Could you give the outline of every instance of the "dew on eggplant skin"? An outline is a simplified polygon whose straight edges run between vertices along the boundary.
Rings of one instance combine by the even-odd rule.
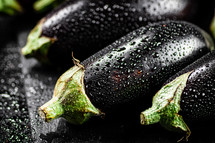
[[[110,62],[106,62],[105,65],[106,67],[110,67],[111,65],[111,63]]]
[[[130,46],[133,46],[137,43],[133,41],[133,42],[130,43]]]
[[[121,47],[117,49],[117,52],[121,52],[127,49],[125,47]]]
[[[126,19],[132,19],[129,21],[134,21],[134,19],[141,19],[138,17],[144,16],[143,21],[147,21],[148,19],[146,15],[145,17],[145,13],[144,11],[142,15],[137,14],[137,16],[136,17],[136,12],[138,12],[142,7],[142,5],[138,5],[136,8],[136,6],[132,4],[130,8],[129,3],[125,2],[117,4],[105,4],[105,2],[101,2],[101,3],[96,4],[96,6],[89,5],[89,9],[85,10],[88,12],[82,13],[82,15],[83,17],[89,20],[86,20],[92,22],[95,16],[101,17],[105,17],[105,20],[108,20],[108,18],[119,17],[120,20],[119,21],[114,23],[114,26],[118,24],[115,23],[118,23],[122,21],[123,17],[124,16],[120,15],[122,11],[128,14],[124,14],[130,18],[123,18]],[[135,29],[142,24],[138,23],[126,22],[127,23],[132,23],[130,27],[128,28],[124,28],[121,24],[121,27],[119,24],[119,28],[113,28],[116,29],[126,29],[126,31],[131,31],[131,29]],[[103,16],[107,13],[104,12],[109,12],[109,10],[114,10],[114,12],[110,12],[110,16]],[[73,22],[72,24],[77,25],[79,22],[76,21],[77,23]],[[109,22],[106,26],[106,27],[110,25],[111,27],[111,25]],[[115,30],[113,30],[117,33],[122,33]],[[88,34],[90,35],[94,34],[92,33],[94,32],[90,33]],[[134,25],[139,25],[137,26],[132,26]],[[119,10],[119,14],[117,13]],[[114,34],[112,34],[112,36],[113,37]],[[76,12],[73,13],[76,14]],[[115,16],[118,15],[120,16]],[[157,19],[156,16],[155,18]],[[85,24],[86,25],[89,23]],[[72,34],[75,35],[77,34]],[[107,34],[110,35],[111,35],[111,34]],[[91,3],[90,1],[89,3]],[[141,1],[140,3],[142,3]],[[115,12],[116,10],[116,14]],[[158,10],[157,12],[159,12]],[[112,21],[114,21],[113,19]],[[70,29],[69,27],[68,29]],[[87,31],[86,29],[85,31]],[[69,31],[68,33],[70,33]],[[84,35],[83,37],[85,37]],[[93,35],[92,37],[94,37]],[[169,4],[169,1],[168,2]],[[144,6],[143,7],[144,9]],[[123,9],[125,10],[122,10]],[[150,20],[150,17],[149,18]]]
[[[173,47],[169,46],[168,48],[168,45],[164,46],[163,50],[154,52],[155,53],[157,52],[166,53],[158,56],[158,59],[163,61],[159,63],[159,62],[154,65],[151,64],[155,61],[145,56],[144,60],[141,59],[141,54],[140,56],[135,48],[146,48],[139,53],[143,54],[145,49],[146,52],[155,50],[155,48],[150,46],[157,46],[156,48],[159,49],[163,42],[160,43],[152,42],[150,40],[153,39],[154,40],[160,36],[155,34],[156,35],[150,38],[149,41],[151,42],[145,41],[143,42],[142,47],[138,44],[134,44],[139,46],[135,47],[130,47],[132,48],[130,49],[126,47],[126,52],[127,50],[131,53],[126,56],[129,58],[124,58],[124,59],[123,63],[122,60],[118,57],[113,56],[111,62],[112,66],[110,67],[120,71],[120,73],[123,73],[121,78],[116,80],[121,83],[117,84],[116,85],[117,82],[113,84],[114,90],[114,91],[119,90],[126,85],[128,85],[128,83],[132,83],[132,85],[139,84],[141,83],[147,85],[143,88],[148,89],[149,89],[148,84],[147,83],[149,79],[141,79],[141,80],[131,76],[127,76],[128,72],[123,72],[124,70],[123,66],[125,66],[129,68],[142,65],[142,67],[140,67],[145,69],[145,71],[143,70],[145,73],[145,77],[157,78],[158,77],[162,79],[163,74],[158,74],[161,76],[150,76],[149,72],[145,72],[148,69],[152,69],[152,71],[155,71],[160,70],[164,72],[163,73],[167,72],[168,75],[169,73],[170,72],[162,67],[162,70],[159,68],[158,69],[156,64],[160,65],[158,64],[162,63],[164,65],[170,64],[170,66],[173,62],[171,61],[176,61],[180,59],[181,56],[182,58],[182,54],[174,54],[172,53],[180,51],[180,49],[186,50],[186,47],[180,47],[181,42],[176,41],[177,42],[173,42],[170,40],[165,40],[172,44],[176,45],[176,47],[172,46]],[[127,82],[125,77],[123,76],[129,77],[129,79],[135,79],[135,82]],[[169,56],[166,51],[169,49],[173,49],[170,51],[172,52]],[[126,55],[124,52],[120,52],[120,57],[122,57]],[[174,40],[174,36],[177,36],[179,34],[176,34],[171,37],[167,37],[166,39],[171,38]],[[111,77],[112,76],[107,75],[108,79],[107,81],[110,81]],[[178,70],[174,69],[170,69],[175,72]],[[152,54],[156,59],[156,54]],[[135,39],[135,36],[131,38],[131,39]],[[161,41],[165,41],[164,37]],[[147,62],[143,64],[142,61]],[[108,66],[107,69],[108,70],[111,71],[111,69],[109,70]],[[104,61],[102,65],[106,63]],[[142,41],[141,40],[137,42],[137,43]],[[165,28],[169,26],[167,24],[167,26]],[[133,33],[130,35],[134,35]],[[130,43],[129,41],[128,39],[128,43]],[[133,48],[133,52],[131,49]],[[99,101],[100,99],[96,100]],[[186,55],[187,54],[183,55],[186,56]],[[193,50],[192,48],[191,51]],[[175,67],[170,67],[173,68]]]
[[[114,56],[111,54],[109,54],[108,57],[110,59]]]

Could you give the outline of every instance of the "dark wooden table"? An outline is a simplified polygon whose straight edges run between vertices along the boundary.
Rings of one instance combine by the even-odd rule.
[[[7,19],[0,19],[0,97],[0,142],[43,142],[48,143],[77,142],[130,142],[163,143],[169,143],[176,142],[183,135],[167,131],[158,125],[146,126],[142,126],[137,123],[133,123],[128,120],[123,120],[123,121],[116,119],[107,120],[101,119],[93,119],[85,124],[80,126],[71,125],[68,122],[61,118],[49,123],[42,121],[37,112],[39,106],[40,106],[49,100],[52,96],[55,83],[59,76],[63,73],[65,69],[43,66],[34,59],[26,60],[20,53],[20,49],[25,45],[27,36],[30,30],[36,23],[38,17],[27,16],[27,17],[22,16],[17,18]],[[215,142],[214,126],[212,123],[211,127],[206,127],[202,125],[193,126],[192,131],[193,131],[189,141],[194,143],[198,142],[211,143]]]

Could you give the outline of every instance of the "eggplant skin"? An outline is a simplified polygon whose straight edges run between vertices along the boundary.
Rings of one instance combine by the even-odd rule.
[[[142,105],[147,104],[147,98],[151,101],[151,98],[167,79],[172,76],[180,70],[184,68],[210,51],[208,47],[213,48],[213,43],[210,43],[206,37],[203,37],[207,34],[202,34],[202,30],[192,24],[185,22],[170,21],[168,22],[161,22],[148,25],[132,32],[118,40],[109,46],[98,52],[81,63],[85,69],[85,75],[84,77],[86,93],[94,106],[104,112],[108,112],[110,108],[118,107],[122,108],[123,103],[125,105],[133,104],[135,102],[141,101]]]
[[[179,72],[168,80],[166,83],[168,83],[180,75],[192,71],[187,80],[186,86],[183,91],[181,95],[181,100],[180,105],[181,109],[178,115],[182,115],[183,119],[187,122],[202,122],[203,123],[207,121],[211,121],[215,116],[215,63],[215,53],[214,51],[209,53],[203,57],[199,59],[184,69]]]
[[[90,56],[104,47],[110,44],[121,37],[125,35],[131,31],[146,25],[151,22],[161,21],[166,20],[184,20],[192,22],[195,22],[198,16],[197,12],[199,9],[199,1],[193,0],[162,0],[164,1],[156,0],[149,1],[147,0],[100,0],[71,0],[66,2],[53,11],[45,17],[45,22],[43,23],[41,36],[43,36],[57,39],[55,43],[51,46],[49,50],[48,57],[52,63],[70,63],[70,66],[72,61],[71,54],[72,50],[74,52],[74,56],[80,60],[83,60]]]

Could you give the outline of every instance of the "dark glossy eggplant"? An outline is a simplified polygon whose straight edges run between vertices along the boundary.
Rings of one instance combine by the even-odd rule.
[[[213,49],[213,43],[211,39],[207,34],[197,27],[191,24],[184,22],[164,22],[152,24],[141,28],[128,34],[89,58],[80,64],[75,61],[75,66],[70,69],[59,78],[56,84],[53,98],[39,109],[40,116],[47,121],[54,119],[61,116],[65,118],[72,123],[77,124],[81,124],[94,115],[99,115],[103,113],[108,114],[115,112],[119,113],[127,108],[130,108],[126,112],[128,113],[140,100],[143,105],[152,99],[149,93],[155,93],[155,91],[161,87],[165,80],[175,73]]]
[[[141,113],[141,123],[145,125],[159,123],[166,128],[172,131],[186,132],[186,139],[190,136],[191,132],[188,126],[191,122],[194,123],[198,123],[198,125],[205,123],[212,123],[209,121],[214,121],[215,117],[215,52],[211,52],[206,55],[184,69],[169,79],[161,89],[157,93],[154,97],[152,107],[148,109]]]
[[[99,0],[71,0],[66,2],[42,19],[32,31],[29,35],[27,44],[22,50],[23,55],[27,57],[34,57],[41,61],[46,63],[48,62],[64,64],[69,63],[70,66],[72,62],[71,52],[73,51],[79,60],[83,60],[100,50],[104,47],[133,30],[146,25],[151,22],[161,21],[170,19],[177,20],[182,19],[187,21],[196,22],[196,19],[206,22],[203,17],[199,17],[198,11],[201,10],[200,1],[198,0],[166,0],[162,1],[158,0],[154,0],[150,1],[146,0]]]

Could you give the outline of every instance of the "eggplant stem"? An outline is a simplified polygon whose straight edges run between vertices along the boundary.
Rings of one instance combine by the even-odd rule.
[[[56,38],[52,38],[44,36],[41,36],[42,32],[42,27],[45,20],[44,17],[34,28],[30,33],[28,37],[26,45],[23,47],[21,51],[22,53],[26,58],[35,57],[40,61],[44,63],[50,63],[50,62],[47,56],[48,56],[49,47],[57,40]]]
[[[184,121],[182,117],[178,113],[180,110],[180,101],[181,95],[186,85],[187,80],[192,71],[187,73],[186,73],[178,77],[171,82],[167,84],[160,89],[153,98],[153,103],[152,107],[142,112],[141,112],[140,116],[141,124],[143,125],[147,125],[157,123],[159,122],[162,126],[171,131],[180,131],[186,132],[186,139],[187,141],[191,133],[190,129]]]
[[[90,100],[87,96],[85,92],[84,81],[84,71],[83,66],[78,63],[78,64],[71,68],[60,77],[57,82],[55,88],[53,98],[39,109],[40,115],[43,119],[45,113],[46,118],[45,122],[59,117],[63,117],[73,124],[82,124],[90,118],[90,117],[103,115],[102,112],[93,105]],[[43,111],[44,113],[41,112]]]
[[[85,68],[80,64],[80,60],[76,59],[73,54],[73,51],[72,53],[72,57],[74,65],[75,65],[82,68],[83,69]]]

